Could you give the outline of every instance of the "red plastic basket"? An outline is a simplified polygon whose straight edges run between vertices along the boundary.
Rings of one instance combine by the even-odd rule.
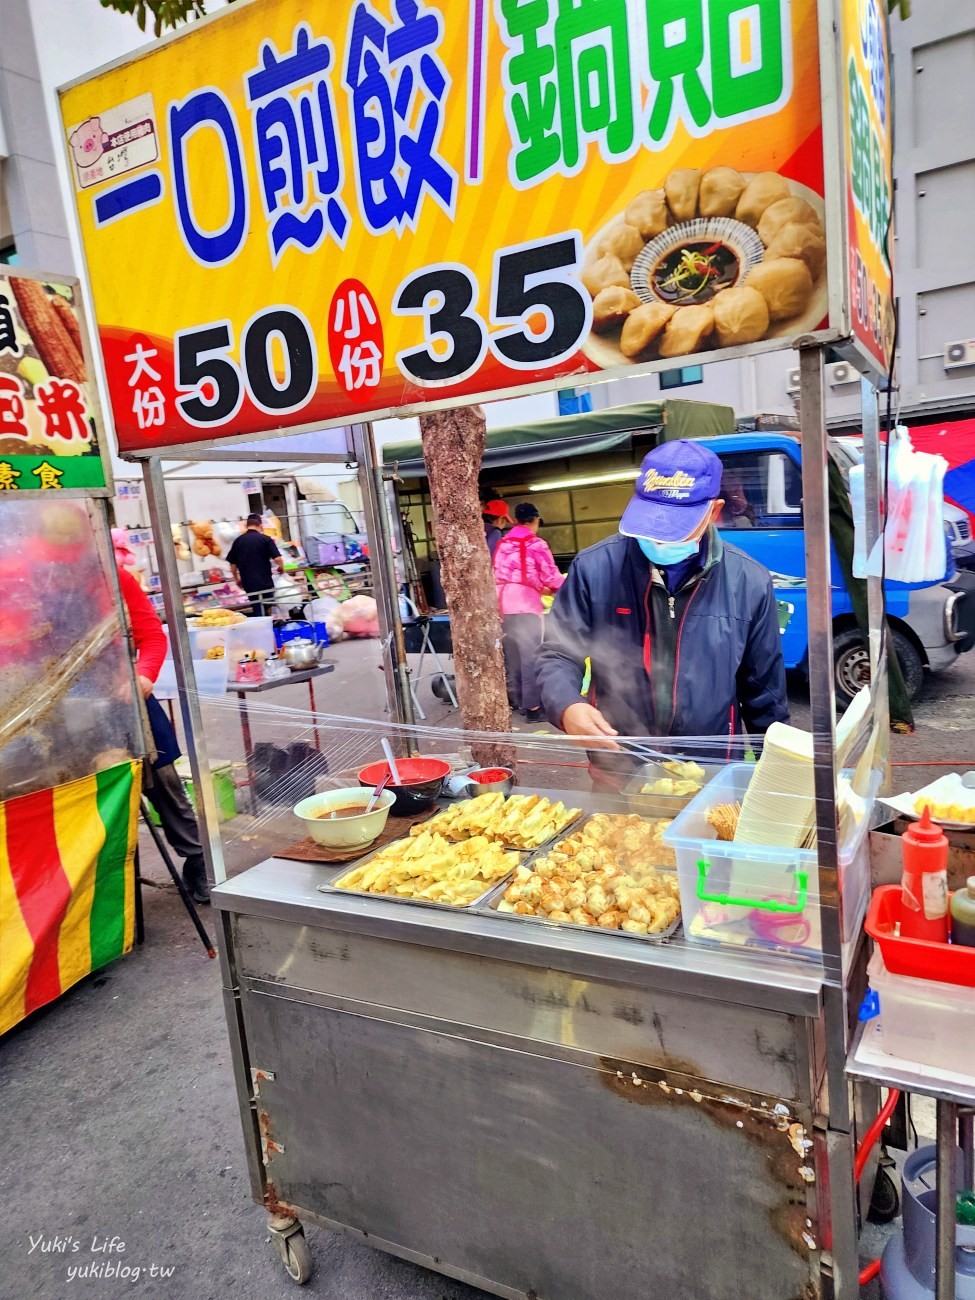
[[[901,915],[901,886],[885,884],[874,891],[865,923],[867,932],[879,946],[888,973],[975,988],[975,948],[938,943],[927,940],[900,937],[897,933]]]

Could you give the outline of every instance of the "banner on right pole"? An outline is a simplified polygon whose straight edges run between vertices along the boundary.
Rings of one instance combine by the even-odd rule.
[[[846,237],[846,274],[851,340],[859,361],[866,361],[872,369],[885,376],[889,370],[894,343],[894,312],[891,259],[893,245],[892,104],[887,16],[880,0],[839,0],[839,70],[842,81],[842,114],[844,173],[842,187],[843,221]]]

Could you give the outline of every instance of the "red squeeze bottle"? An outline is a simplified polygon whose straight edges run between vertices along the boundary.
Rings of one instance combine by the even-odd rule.
[[[903,864],[900,931],[901,937],[948,942],[948,903],[947,874],[948,841],[941,828],[931,820],[929,807],[925,806],[920,821],[912,824],[902,837]]]

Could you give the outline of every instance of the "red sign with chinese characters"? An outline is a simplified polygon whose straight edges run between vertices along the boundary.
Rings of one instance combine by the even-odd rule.
[[[83,489],[105,493],[107,480],[99,449],[99,415],[94,383],[91,378],[83,323],[80,318],[77,282],[58,277],[51,280],[2,268],[0,272],[0,493]]]

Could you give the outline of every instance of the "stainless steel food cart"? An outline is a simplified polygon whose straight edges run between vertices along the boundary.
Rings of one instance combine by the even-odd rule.
[[[833,1246],[831,1219],[853,1234],[848,1143],[835,1145],[827,1127],[826,1043],[821,974],[743,953],[622,939],[618,936],[322,892],[323,867],[272,858],[215,891],[232,960],[227,1012],[241,1030],[236,1063],[240,1104],[246,1117],[253,1192],[276,1215],[310,1219],[348,1231],[376,1246],[505,1297],[602,1298],[651,1294],[691,1300],[744,1294],[751,1300],[809,1300],[820,1295],[822,1251]],[[839,1195],[831,1217],[830,1174]],[[285,1237],[282,1254],[302,1247]]]

